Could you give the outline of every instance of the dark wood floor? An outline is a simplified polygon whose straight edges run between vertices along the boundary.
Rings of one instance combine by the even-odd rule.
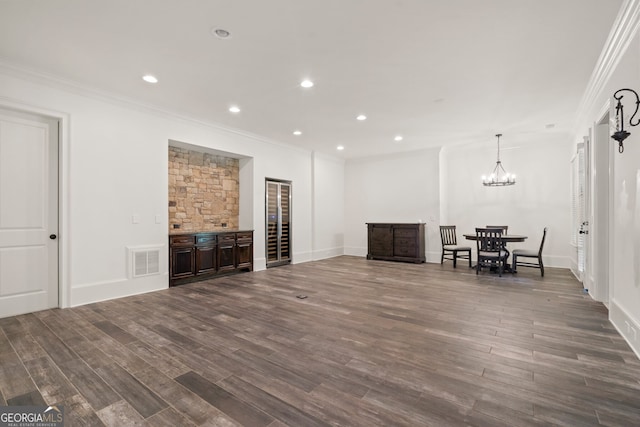
[[[476,275],[470,268],[427,264],[415,265],[343,257],[221,278],[148,294],[63,310],[52,310],[0,320],[0,404],[64,404],[68,426],[96,425],[191,426],[443,426],[640,425],[640,362],[608,321],[606,307],[591,300],[567,270],[548,269],[543,279],[537,270],[522,269],[517,276]]]

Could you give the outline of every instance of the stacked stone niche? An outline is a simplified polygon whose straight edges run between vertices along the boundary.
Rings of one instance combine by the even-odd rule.
[[[229,229],[237,229],[239,225],[239,160],[176,147],[169,147],[169,232],[192,231],[215,231]]]

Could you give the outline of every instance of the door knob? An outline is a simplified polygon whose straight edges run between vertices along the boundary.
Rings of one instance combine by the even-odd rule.
[[[52,234],[48,237],[52,240],[54,240],[58,237],[57,236],[56,234]]]

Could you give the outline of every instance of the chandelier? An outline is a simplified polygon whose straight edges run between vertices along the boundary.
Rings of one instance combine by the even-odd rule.
[[[514,185],[516,182],[516,178],[515,174],[510,174],[505,171],[500,160],[500,149],[499,140],[502,134],[496,134],[498,147],[497,154],[497,161],[495,166],[492,172],[489,176],[482,176],[483,186],[505,186]]]

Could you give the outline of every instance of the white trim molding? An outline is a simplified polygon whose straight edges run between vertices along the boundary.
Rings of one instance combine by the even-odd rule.
[[[581,127],[586,116],[592,108],[597,100],[598,96],[604,88],[611,76],[636,34],[640,25],[640,0],[624,0],[619,13],[614,23],[593,71],[579,106],[577,119],[575,124],[577,128]]]

